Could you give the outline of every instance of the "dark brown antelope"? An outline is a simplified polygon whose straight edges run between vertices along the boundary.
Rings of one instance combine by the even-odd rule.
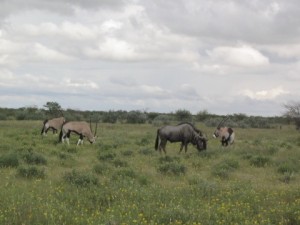
[[[166,154],[166,149],[165,149],[167,141],[172,142],[181,142],[181,145],[179,153],[182,151],[183,147],[185,147],[185,152],[187,152],[187,146],[190,142],[191,143],[196,146],[199,151],[204,150],[206,149],[207,145],[207,141],[206,137],[204,137],[201,131],[195,128],[192,124],[188,123],[182,123],[175,126],[165,126],[157,130],[157,135],[155,145],[155,149],[160,151],[160,153],[162,149]]]
[[[214,138],[216,138],[220,137],[221,139],[222,146],[228,146],[229,143],[230,145],[234,143],[235,135],[235,134],[232,128],[223,126],[225,122],[229,119],[229,116],[228,116],[224,118],[219,124],[213,135]]]
[[[57,133],[57,131],[61,129],[62,125],[65,123],[65,119],[62,115],[62,117],[50,119],[51,120],[46,119],[43,123],[43,127],[41,133],[41,134],[45,136],[50,128],[51,130],[52,128],[53,133]]]
[[[60,142],[61,140],[64,144],[64,140],[68,141],[67,142],[68,145],[71,132],[75,133],[79,135],[79,139],[77,143],[77,145],[83,144],[83,138],[86,137],[88,141],[92,144],[93,142],[94,144],[96,140],[97,126],[98,123],[96,123],[96,126],[94,134],[92,133],[91,120],[90,122],[90,126],[87,122],[83,121],[70,121],[72,122],[67,122],[63,124],[60,134],[59,139]]]

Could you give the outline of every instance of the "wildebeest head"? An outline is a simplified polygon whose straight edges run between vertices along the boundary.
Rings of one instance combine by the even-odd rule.
[[[205,137],[198,135],[196,136],[195,137],[192,143],[193,144],[197,147],[198,151],[205,150],[207,146],[207,141],[206,137]]]

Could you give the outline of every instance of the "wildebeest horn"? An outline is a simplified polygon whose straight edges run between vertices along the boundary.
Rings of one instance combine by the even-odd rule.
[[[229,118],[229,115],[227,115],[219,124],[217,127],[218,128],[220,128],[222,124],[223,125]]]

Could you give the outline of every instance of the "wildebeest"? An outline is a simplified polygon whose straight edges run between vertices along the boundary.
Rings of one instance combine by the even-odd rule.
[[[155,145],[155,149],[160,151],[162,150],[166,153],[165,149],[167,141],[172,142],[181,142],[181,145],[179,153],[182,151],[183,147],[185,147],[185,152],[187,152],[187,146],[190,142],[191,143],[196,146],[199,151],[206,149],[207,143],[207,139],[203,136],[201,131],[195,128],[192,124],[188,123],[180,123],[179,125],[173,126],[168,125],[158,129],[157,131],[157,135]]]
[[[55,118],[48,120],[47,118],[43,123],[43,127],[41,131],[42,136],[43,135],[46,135],[49,129],[52,129],[53,133],[57,133],[57,131],[61,129],[62,126],[65,122],[66,121],[64,117],[57,117],[59,118]]]
[[[79,139],[76,145],[83,144],[83,139],[85,136],[90,143],[94,143],[96,141],[97,123],[96,124],[95,132],[93,135],[92,130],[91,123],[90,121],[90,126],[87,122],[83,121],[74,121],[70,122],[67,122],[63,124],[59,137],[59,141],[61,141],[64,143],[65,138],[67,142],[69,145],[69,140],[71,132],[75,133],[79,135]]]
[[[222,146],[228,146],[228,144],[234,144],[235,134],[232,128],[228,127],[223,127],[223,125],[228,118],[229,118],[228,116],[224,118],[219,124],[213,135],[214,138],[220,137],[221,139]]]

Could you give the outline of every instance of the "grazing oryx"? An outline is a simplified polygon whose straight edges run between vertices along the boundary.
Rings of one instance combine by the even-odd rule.
[[[192,124],[188,123],[182,123],[175,126],[165,126],[157,130],[157,135],[155,145],[155,149],[161,151],[162,150],[166,153],[165,149],[167,141],[174,142],[181,142],[181,145],[179,153],[182,151],[184,145],[185,149],[185,152],[187,152],[187,146],[190,142],[191,143],[196,146],[199,151],[206,149],[206,144],[207,140],[198,129],[195,128]]]
[[[50,120],[46,119],[43,123],[43,127],[41,133],[42,134],[45,136],[50,128],[51,130],[52,128],[53,133],[57,133],[58,130],[61,129],[62,125],[65,123],[65,119],[64,117],[60,117],[58,118],[54,118]]]
[[[79,135],[79,139],[76,145],[83,144],[83,138],[86,137],[87,139],[91,144],[95,142],[96,141],[97,123],[96,124],[95,132],[93,135],[92,130],[91,123],[90,121],[90,126],[87,122],[83,121],[75,121],[71,122],[67,122],[63,124],[60,134],[59,139],[60,142],[61,140],[64,144],[64,140],[66,139],[68,144],[69,144],[70,133],[73,132]]]
[[[224,127],[222,127],[222,126],[227,119],[228,121],[229,116],[228,116],[224,118],[219,124],[213,135],[214,138],[220,137],[221,139],[222,146],[228,146],[228,144],[234,144],[235,134],[232,128]]]

